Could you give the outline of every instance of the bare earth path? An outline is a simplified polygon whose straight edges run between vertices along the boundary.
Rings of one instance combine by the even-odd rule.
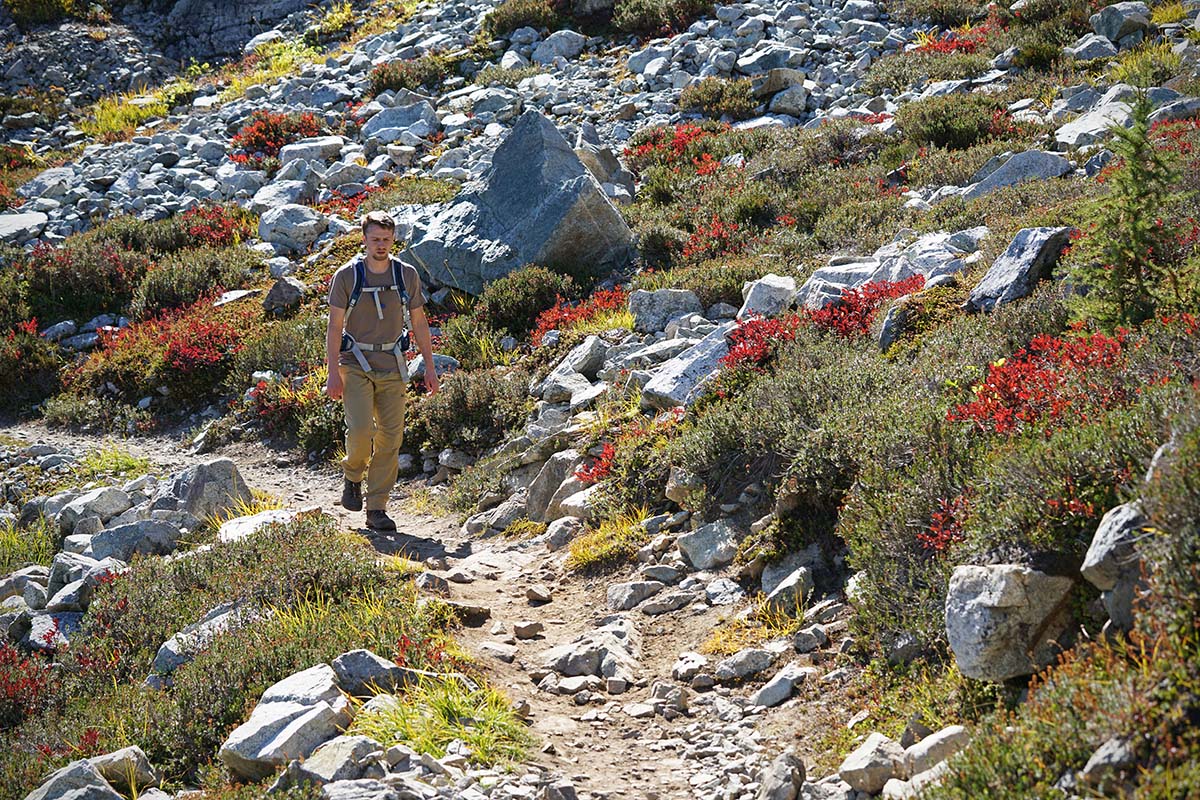
[[[69,433],[27,423],[6,428],[3,432],[34,444],[40,442],[73,448],[78,453],[113,443],[133,455],[149,459],[156,474],[167,474],[215,457],[234,459],[249,486],[278,496],[289,509],[317,506],[341,520],[347,528],[361,531],[381,553],[403,554],[413,558],[447,557],[448,569],[436,574],[459,578],[450,583],[450,599],[491,609],[491,618],[480,627],[460,630],[459,641],[515,703],[529,702],[531,727],[541,743],[533,758],[539,766],[573,780],[583,798],[676,798],[696,796],[687,781],[697,767],[683,760],[680,730],[696,721],[687,717],[635,719],[623,711],[624,705],[648,698],[653,680],[670,678],[671,667],[681,650],[694,649],[717,620],[716,610],[698,614],[687,610],[665,617],[636,619],[642,637],[639,678],[626,694],[613,696],[597,691],[590,702],[579,706],[573,697],[537,691],[530,674],[538,669],[542,652],[593,629],[606,614],[605,587],[619,576],[592,579],[566,575],[561,563],[565,555],[501,539],[470,540],[454,518],[408,513],[399,502],[391,505],[399,530],[390,536],[362,528],[362,514],[344,511],[338,504],[341,486],[339,473],[329,465],[309,465],[292,453],[270,448],[258,442],[234,442],[208,455],[194,455],[185,444],[162,437],[122,439]],[[519,642],[512,634],[514,622],[541,622],[545,629],[536,638]],[[525,591],[534,584],[551,589],[550,603],[532,603]],[[497,657],[483,645],[507,644],[517,649],[511,664]]]

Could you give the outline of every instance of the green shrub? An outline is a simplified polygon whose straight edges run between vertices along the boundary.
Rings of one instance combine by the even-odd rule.
[[[103,397],[90,397],[64,391],[47,399],[42,408],[42,417],[48,427],[58,427],[76,431],[130,435],[150,425],[150,414],[131,405]]]
[[[25,286],[16,269],[0,267],[0,331],[7,331],[16,327],[19,323],[28,321],[30,317],[30,310],[25,298]]]
[[[972,94],[935,97],[910,102],[901,106],[896,113],[896,123],[906,137],[916,143],[957,150],[966,149],[991,136],[994,114],[1003,107],[993,98],[982,94]]]
[[[450,61],[442,54],[430,54],[414,59],[388,61],[375,67],[370,74],[372,96],[388,91],[396,91],[400,89],[416,90],[420,89],[431,90],[435,88],[450,74]]]
[[[132,216],[117,217],[107,221],[93,231],[83,236],[92,237],[101,242],[109,242],[128,250],[132,250],[147,254],[167,255],[183,249],[191,244],[182,224],[181,217],[177,215],[164,220],[152,221],[145,221]]]
[[[55,23],[77,14],[79,3],[75,0],[4,0],[4,4],[18,26],[24,29],[38,25]]]
[[[102,312],[119,313],[127,308],[136,287],[150,267],[150,259],[143,254],[127,251],[111,244],[88,238],[81,238],[59,247],[39,246],[18,267],[27,282],[27,301],[31,312],[42,324],[50,324],[65,319],[73,319],[82,324]]]
[[[285,376],[294,376],[322,367],[325,359],[324,340],[326,322],[319,317],[302,315],[290,319],[272,320],[250,331],[238,352],[233,355],[225,389],[231,393],[240,393],[250,386],[251,377],[255,372],[271,370]]]
[[[359,206],[358,213],[362,215],[377,210],[389,211],[398,205],[417,204],[426,205],[450,201],[458,192],[460,187],[452,182],[431,178],[406,176],[389,181],[381,191],[373,193]],[[356,245],[361,245],[361,240],[355,239]]]
[[[57,346],[40,337],[35,329],[25,326],[0,335],[0,410],[28,410],[29,406],[40,402],[58,390],[60,361]]]
[[[975,77],[987,71],[990,66],[990,59],[985,55],[978,53],[958,53],[945,55],[936,53],[908,52],[884,57],[873,63],[865,76],[863,92],[873,95],[889,91],[900,92],[926,81],[956,80]]]
[[[897,232],[888,227],[896,224],[896,217],[905,202],[903,197],[896,195],[886,195],[875,199],[849,202],[835,208],[820,217],[813,231],[814,238],[824,247],[830,249],[852,249],[856,252],[871,252],[891,240]]]
[[[514,89],[522,80],[545,72],[544,68],[534,65],[526,67],[502,68],[492,63],[475,74],[472,82],[481,86],[502,86]]]
[[[685,88],[680,95],[679,105],[683,110],[697,111],[711,117],[718,118],[726,115],[735,120],[743,120],[753,117],[758,104],[752,93],[752,87],[750,79],[736,79],[732,80],[715,77],[708,77]]]
[[[905,21],[928,21],[943,29],[954,28],[983,15],[984,7],[970,0],[903,0],[897,12],[898,18]]]
[[[568,301],[578,299],[579,291],[572,278],[538,265],[528,265],[487,284],[478,298],[473,313],[474,318],[483,326],[519,337],[527,335],[534,327],[538,314],[554,305],[559,299]]]
[[[518,28],[529,27],[539,30],[546,29],[554,30],[561,26],[560,19],[549,0],[504,0],[485,16],[483,26],[485,34],[490,38],[505,38]]]
[[[713,4],[708,0],[616,0],[612,20],[614,27],[623,32],[638,34],[656,34],[680,30],[687,27],[693,20],[711,10]]]
[[[469,314],[462,314],[448,318],[440,327],[441,336],[438,351],[457,360],[461,368],[468,371],[486,369],[510,362],[515,355],[502,350],[500,342],[503,335]]]
[[[759,279],[768,271],[780,271],[774,267],[766,268],[760,260],[747,257],[726,260],[714,260],[661,272],[645,272],[635,277],[633,285],[635,289],[655,290],[665,288],[677,288],[689,290],[695,293],[706,308],[717,303],[725,303],[739,307],[742,302],[742,288],[745,282]]]
[[[241,287],[254,272],[261,270],[264,265],[260,255],[239,247],[227,248],[201,248],[182,252],[159,262],[148,271],[134,294],[129,313],[134,319],[143,320],[169,310],[179,309],[215,292]]]
[[[427,447],[438,450],[448,447],[460,448],[478,454],[500,441],[504,435],[523,423],[532,404],[528,396],[529,376],[524,371],[494,368],[479,372],[459,372],[443,377],[440,390],[436,395],[422,397],[415,404],[408,442],[414,447]]]

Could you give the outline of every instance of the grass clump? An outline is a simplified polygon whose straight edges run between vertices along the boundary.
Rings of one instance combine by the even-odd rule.
[[[405,744],[420,752],[442,757],[451,741],[462,741],[470,749],[472,760],[491,765],[519,763],[533,743],[532,737],[503,694],[490,687],[475,687],[459,676],[447,675],[436,678],[426,678],[392,702],[380,704],[376,711],[358,713],[348,733],[368,736],[384,745]]]
[[[0,574],[7,575],[26,566],[35,565],[49,566],[58,549],[58,537],[45,520],[40,519],[30,527],[20,527],[12,520],[0,521]]]
[[[1146,89],[1158,86],[1179,75],[1183,69],[1183,57],[1174,51],[1170,42],[1154,43],[1146,42],[1119,55],[1109,69],[1109,77],[1115,83],[1125,83]]]
[[[125,94],[103,97],[91,107],[89,117],[80,123],[80,129],[90,136],[108,142],[129,138],[139,126],[152,119],[164,116],[171,110],[165,101],[152,95]]]
[[[297,74],[307,65],[319,60],[321,56],[319,52],[301,41],[279,40],[263,44],[239,63],[238,69],[229,76],[227,85],[220,95],[222,101],[227,102],[244,96],[246,88],[272,82],[281,78]]]
[[[592,573],[613,569],[633,559],[638,549],[650,541],[650,536],[642,522],[649,516],[648,508],[628,508],[616,515],[607,516],[598,526],[577,537],[570,542],[566,564],[567,568],[577,572]]]
[[[766,602],[766,597],[758,596],[753,601],[750,613],[731,618],[714,628],[700,647],[700,652],[720,656],[732,655],[743,649],[774,639],[792,636],[803,626],[803,605],[799,600],[792,608],[779,608]]]
[[[729,117],[735,120],[743,120],[754,116],[758,104],[753,96],[751,81],[747,79],[736,79],[732,80],[715,77],[708,77],[685,88],[680,95],[679,106],[685,110],[695,111],[714,118]]]

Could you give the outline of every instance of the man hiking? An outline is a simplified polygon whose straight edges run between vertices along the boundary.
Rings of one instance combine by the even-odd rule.
[[[352,511],[362,510],[365,501],[367,528],[379,531],[395,531],[396,525],[386,512],[387,501],[398,475],[398,450],[402,446],[408,376],[405,354],[412,332],[424,363],[424,384],[431,395],[439,390],[420,279],[414,267],[391,255],[397,226],[393,218],[383,211],[369,212],[362,221],[365,252],[340,268],[330,281],[329,316],[326,344],[328,372],[327,393],[332,400],[343,399],[346,429],[342,507]]]

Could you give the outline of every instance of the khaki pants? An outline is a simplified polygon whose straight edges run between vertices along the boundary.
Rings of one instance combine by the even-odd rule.
[[[398,474],[398,452],[402,444],[406,402],[406,386],[399,372],[364,371],[356,366],[341,365],[339,369],[343,382],[343,398],[346,426],[346,456],[342,462],[345,478],[354,482],[366,480],[363,489],[365,510],[384,510]]]

